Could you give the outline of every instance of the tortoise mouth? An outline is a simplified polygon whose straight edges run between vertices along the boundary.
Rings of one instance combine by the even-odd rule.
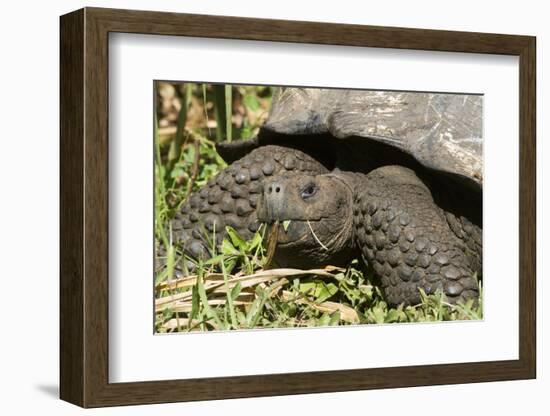
[[[311,239],[311,231],[312,229],[311,224],[318,224],[322,219],[314,219],[308,220],[299,219],[295,220],[286,220],[278,221],[280,220],[266,221],[267,227],[274,227],[278,222],[277,239],[277,247],[283,248],[287,248],[301,243],[305,243]]]
[[[348,264],[356,254],[350,246],[342,241],[337,242],[328,235],[319,233],[318,227],[322,220],[293,220],[285,232],[283,224],[279,224],[276,229],[276,243],[273,233],[267,234],[268,252],[272,250],[274,263],[279,267],[289,267],[307,269],[323,267],[330,264],[343,267]]]
[[[277,246],[284,248],[297,244],[306,239],[307,235],[304,228],[304,232],[300,232],[301,235],[295,235],[289,236],[288,233],[283,230],[281,230],[282,226],[280,225],[279,233],[278,237]],[[305,221],[300,221],[300,222],[305,224]],[[296,236],[298,238],[292,238]]]

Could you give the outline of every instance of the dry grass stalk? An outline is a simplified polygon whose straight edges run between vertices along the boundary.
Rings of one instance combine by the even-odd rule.
[[[314,275],[320,277],[328,277],[333,279],[334,275],[324,269],[317,269],[305,270],[297,269],[284,268],[280,269],[263,270],[251,275],[241,276],[229,275],[229,289],[233,288],[236,283],[240,282],[243,289],[249,287],[255,286],[261,283],[283,278],[300,276],[305,275]],[[203,277],[205,284],[205,292],[225,293],[224,282],[219,280],[220,274],[216,273],[211,275],[207,274]],[[179,300],[191,298],[192,294],[190,290],[185,292],[169,295],[155,300],[155,305],[157,309],[163,305]],[[196,282],[197,275],[182,279],[192,279]],[[177,286],[178,281],[173,281],[169,284]],[[186,281],[186,286],[194,286],[189,283],[193,280]],[[213,279],[209,278],[213,275]]]

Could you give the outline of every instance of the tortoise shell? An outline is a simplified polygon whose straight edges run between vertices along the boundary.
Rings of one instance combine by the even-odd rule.
[[[467,177],[481,187],[483,180],[482,149],[482,95],[431,93],[304,88],[279,88],[275,91],[269,115],[263,130],[283,136],[329,134],[337,139],[360,138],[377,141],[397,148],[412,156],[423,165],[431,169]]]

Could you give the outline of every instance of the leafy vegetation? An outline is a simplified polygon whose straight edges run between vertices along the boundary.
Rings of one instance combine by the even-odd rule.
[[[329,267],[315,270],[269,269],[271,247],[265,247],[269,231],[264,225],[250,240],[245,241],[230,226],[226,229],[227,235],[219,249],[212,244],[213,258],[198,263],[193,275],[175,276],[175,264],[185,265],[187,261],[177,243],[173,241],[170,228],[170,220],[189,195],[200,188],[226,166],[215,150],[215,142],[246,139],[254,136],[266,118],[272,95],[271,87],[156,83],[157,94],[155,140],[156,149],[155,170],[155,234],[157,247],[160,241],[166,249],[158,254],[162,261],[155,277],[155,328],[158,333],[256,328],[295,327],[482,319],[482,302],[475,304],[471,301],[464,305],[450,305],[442,292],[431,295],[421,293],[422,303],[413,306],[393,308],[388,306],[372,274],[355,261],[346,268]]]

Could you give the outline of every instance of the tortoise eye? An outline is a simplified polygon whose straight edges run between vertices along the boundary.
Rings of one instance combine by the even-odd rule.
[[[316,194],[317,188],[315,184],[309,184],[302,190],[301,194],[301,198],[306,199],[311,197]]]

